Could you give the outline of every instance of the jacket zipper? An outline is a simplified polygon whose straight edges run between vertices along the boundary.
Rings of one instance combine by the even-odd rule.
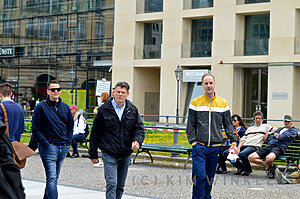
[[[208,148],[210,146],[211,138],[211,98],[208,99],[210,99],[209,104],[209,133],[208,144]]]

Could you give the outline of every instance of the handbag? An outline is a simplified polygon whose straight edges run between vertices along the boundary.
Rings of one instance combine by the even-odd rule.
[[[21,169],[25,167],[26,162],[26,158],[27,158],[37,153],[34,152],[34,151],[24,144],[20,142],[16,141],[12,141],[11,143],[13,147],[14,153],[13,157],[15,162]],[[1,106],[4,114],[4,122],[6,126],[6,130],[9,136],[9,130],[8,121],[7,112],[3,104],[1,102]]]

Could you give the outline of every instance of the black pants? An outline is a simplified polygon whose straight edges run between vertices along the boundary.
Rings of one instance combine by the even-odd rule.
[[[222,169],[220,170],[225,171],[227,170],[225,160],[226,162],[226,157],[224,157],[223,153],[231,147],[229,146],[222,146],[221,149],[219,156],[218,165],[217,170]]]
[[[31,137],[28,147],[32,149],[34,152],[38,147],[38,142],[35,136],[33,135],[31,135]]]

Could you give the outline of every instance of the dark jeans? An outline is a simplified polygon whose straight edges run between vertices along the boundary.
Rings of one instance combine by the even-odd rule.
[[[73,135],[72,140],[72,142],[73,154],[77,154],[78,153],[77,142],[80,141],[84,140],[85,136],[85,134],[83,133],[79,133],[81,134],[77,134]]]
[[[130,164],[131,156],[131,155],[125,157],[119,158],[117,158],[106,153],[102,152],[102,157],[104,165],[104,171],[106,183],[106,199],[121,199],[124,191],[125,182],[127,177],[128,168]]]
[[[225,157],[223,153],[231,147],[229,146],[225,146],[223,147],[222,145],[221,150],[219,154],[218,166],[217,170],[220,169],[223,171],[227,171],[226,164],[227,157]]]
[[[192,147],[192,153],[193,167],[192,171],[193,183],[193,194],[192,198],[195,199],[210,199],[211,197],[211,193],[212,185],[216,170],[216,168],[218,161],[218,156],[220,152],[221,147],[210,147],[204,146],[198,143]]]
[[[242,146],[239,155],[239,159],[234,163],[233,164],[237,169],[249,172],[252,172],[252,169],[249,161],[248,158],[249,155],[254,152],[257,151],[258,148],[253,146]],[[229,151],[227,150],[225,152],[224,150],[223,156],[227,158]]]
[[[61,168],[68,151],[69,150],[66,145],[58,146],[50,144],[42,145],[39,144],[38,148],[39,148],[40,157],[41,157],[44,167],[46,175],[46,186],[44,195],[43,199],[57,199],[58,197],[57,184]]]

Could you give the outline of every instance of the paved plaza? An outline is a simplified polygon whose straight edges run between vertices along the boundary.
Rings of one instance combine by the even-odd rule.
[[[186,199],[191,198],[191,189],[192,185],[191,176],[191,169],[185,169],[157,166],[150,164],[136,164],[130,166],[127,180],[125,188],[125,192],[124,199],[153,198]],[[300,195],[300,185],[278,185],[275,179],[267,179],[264,171],[256,171],[248,176],[233,176],[234,169],[229,168],[230,172],[226,175],[216,175],[212,193],[214,198],[238,198],[242,199],[247,198],[256,199],[272,198],[285,199],[283,198],[294,199],[298,199]],[[83,199],[92,197],[95,198],[105,198],[105,184],[103,168],[94,168],[89,159],[83,158],[79,158],[73,159],[67,158],[64,163],[59,182],[59,199]],[[26,190],[27,198],[32,199],[42,198],[45,185],[45,177],[43,167],[38,154],[29,158],[27,163],[26,168],[22,169],[22,176],[24,185]]]

